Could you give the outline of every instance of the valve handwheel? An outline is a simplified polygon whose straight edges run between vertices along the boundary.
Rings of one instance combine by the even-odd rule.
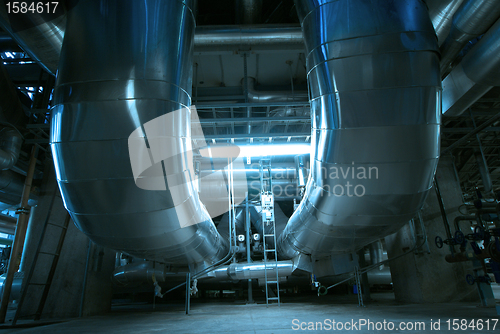
[[[438,248],[442,248],[444,243],[443,242],[442,238],[440,236],[436,236],[435,241],[435,243]]]
[[[465,240],[465,236],[464,236],[463,232],[462,232],[459,230],[458,229],[455,233],[455,238],[454,238],[456,243],[458,244],[462,244]]]

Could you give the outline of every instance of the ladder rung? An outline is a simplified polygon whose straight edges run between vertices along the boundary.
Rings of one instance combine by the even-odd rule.
[[[275,234],[264,234],[264,237],[271,237],[275,236]]]
[[[264,251],[269,252],[273,252],[277,250],[275,249],[267,249]]]
[[[43,254],[56,256],[59,256],[59,254],[57,253],[43,252],[41,251],[38,253]]]
[[[269,297],[268,300],[279,300],[279,298],[277,297]]]
[[[267,281],[266,284],[278,284],[278,281]]]

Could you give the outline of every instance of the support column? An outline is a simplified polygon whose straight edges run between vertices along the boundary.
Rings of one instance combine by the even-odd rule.
[[[445,239],[446,235],[436,193],[431,191],[424,205],[422,216],[427,234],[430,252],[419,250],[418,254],[410,254],[394,260],[390,264],[391,274],[393,282],[395,295],[398,301],[414,303],[462,301],[478,301],[478,293],[476,288],[467,284],[465,279],[466,275],[472,273],[472,266],[470,262],[456,263],[451,264],[445,261],[445,255],[449,254],[450,250],[446,245],[440,249],[436,247],[434,240],[437,235]],[[445,156],[440,158],[436,176],[438,181],[448,221],[452,222],[456,216],[461,215],[458,210],[459,206],[463,204],[461,188],[456,174],[451,156]],[[414,247],[415,242],[411,224],[407,224],[401,230],[394,234],[386,237],[386,243],[389,259],[409,251]]]

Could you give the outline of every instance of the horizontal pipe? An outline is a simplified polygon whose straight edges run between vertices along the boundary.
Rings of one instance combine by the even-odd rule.
[[[442,100],[442,111],[445,116],[456,116],[460,115],[494,86],[500,85],[500,18],[495,23],[469,51],[462,60],[450,73],[442,82],[443,87]]]
[[[4,234],[14,235],[17,222],[17,218],[9,216],[8,215],[0,214],[0,233],[6,233]]]
[[[294,47],[300,49],[304,49],[303,35],[300,26],[274,26],[270,25],[256,26],[235,26],[200,26],[196,28],[194,40],[195,52],[200,52],[212,48],[215,50],[223,48],[242,48],[246,49],[258,46],[267,46],[277,50],[288,47]]]
[[[194,52],[214,52],[218,53],[223,49],[254,49],[258,47],[264,47],[274,50],[293,49],[304,50],[301,27],[294,25],[254,25],[232,26],[200,26],[195,29],[194,46]],[[33,20],[41,23],[33,28],[21,31],[15,31],[11,25],[4,5],[0,10],[0,24],[11,36],[1,35],[1,45],[8,45],[17,44],[45,69],[54,76],[56,72],[66,28],[66,13],[49,21],[42,18]],[[8,41],[14,36],[15,43]]]
[[[464,0],[425,0],[429,10],[429,15],[431,19],[433,25],[435,29],[438,40],[438,44],[440,45],[444,42],[448,35],[452,25],[453,16],[460,6]]]
[[[125,286],[137,283],[148,283],[153,284],[153,273],[155,281],[162,282],[168,282],[169,278],[176,278],[185,277],[188,268],[176,268],[175,270],[162,264],[154,263],[150,261],[139,261],[123,266],[117,267],[113,273],[113,281],[119,285]],[[224,281],[231,280],[235,281],[249,279],[261,279],[265,277],[265,270],[266,268],[268,277],[276,277],[276,265],[273,263],[254,262],[250,263],[236,263],[222,266],[200,277],[199,279],[209,279],[219,281]],[[277,265],[279,277],[285,277],[290,275],[295,269],[293,261],[278,261]]]
[[[7,14],[7,6],[0,6],[0,26],[16,41],[19,46],[47,71],[54,76],[57,70],[66,26],[66,8],[61,2],[57,2],[59,5],[55,9],[55,13],[30,13],[23,15],[17,15]]]
[[[486,32],[500,16],[500,6],[497,0],[465,0],[455,14],[453,18],[453,23],[449,35],[440,49],[441,53],[440,68],[441,66],[441,75],[448,73],[450,65],[467,43],[471,40]]]
[[[294,92],[292,91],[261,91],[255,89],[256,80],[252,77],[248,77],[247,80],[248,98],[249,102],[254,103],[262,103],[285,102],[303,102],[307,101],[308,97],[307,92],[301,91]]]

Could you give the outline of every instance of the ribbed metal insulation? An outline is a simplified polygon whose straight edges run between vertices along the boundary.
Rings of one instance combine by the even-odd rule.
[[[51,133],[51,143],[58,182],[65,205],[78,227],[96,243],[142,258],[168,263],[187,264],[216,261],[227,254],[227,242],[221,239],[208,213],[199,200],[197,192],[190,181],[195,177],[187,164],[191,157],[190,117],[193,40],[195,24],[190,1],[132,0],[81,1],[69,12],[66,33],[62,49],[55,91]],[[141,163],[129,158],[129,137],[133,133],[135,144],[140,143],[149,150],[156,165],[135,179],[132,171]],[[166,162],[156,160],[157,150],[172,157]],[[150,129],[150,125],[161,122],[158,133]],[[147,190],[150,181],[159,186],[157,190]],[[154,179],[147,173],[160,170],[160,176]]]
[[[302,202],[288,223],[278,242],[279,255],[283,258],[291,258],[301,253],[317,258],[337,253],[353,252],[370,243],[397,230],[415,215],[422,206],[431,186],[439,155],[440,94],[441,88],[438,49],[434,31],[425,4],[418,0],[374,0],[370,1],[352,0],[295,0],[303,31],[307,52],[308,80],[311,100],[312,134],[311,172]]]

